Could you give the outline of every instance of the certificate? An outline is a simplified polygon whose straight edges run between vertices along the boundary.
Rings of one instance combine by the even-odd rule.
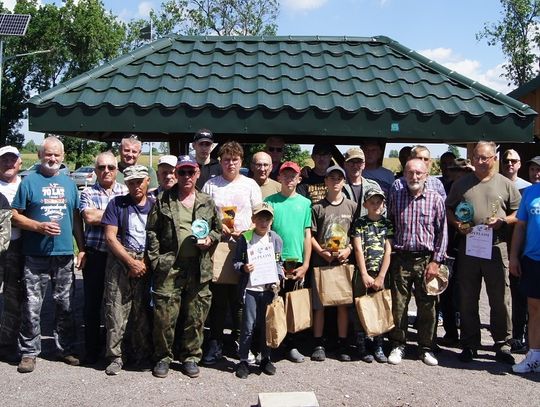
[[[254,265],[254,271],[250,273],[250,285],[253,286],[276,283],[278,279],[277,267],[275,254],[272,242],[264,243],[259,241],[255,244],[248,247],[248,263]]]
[[[471,232],[466,235],[466,253],[467,255],[485,259],[492,259],[493,233],[493,229],[488,227],[485,225],[478,225],[473,227]]]

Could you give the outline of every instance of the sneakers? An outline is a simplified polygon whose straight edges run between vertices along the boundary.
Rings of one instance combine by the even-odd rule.
[[[464,347],[458,358],[459,358],[460,361],[465,363],[469,363],[473,361],[473,359],[478,357],[477,351],[470,348]]]
[[[114,375],[118,375],[122,369],[123,365],[122,361],[120,360],[114,360],[105,368],[105,373],[110,376]]]
[[[297,363],[301,363],[305,361],[305,358],[295,347],[288,352],[288,359],[292,362]]]
[[[257,360],[256,356],[253,354],[251,350],[248,351],[248,356],[247,360],[248,364],[256,364]]]
[[[19,364],[18,363],[17,371],[20,373],[28,373],[32,372],[35,368],[36,363],[36,359],[35,357],[27,356],[23,356]]]
[[[316,347],[315,347],[313,352],[311,356],[311,360],[313,361],[317,361],[321,362],[325,360],[326,356],[325,352],[325,348],[322,346],[318,346]]]
[[[269,358],[266,358],[261,361],[260,368],[261,371],[268,375],[275,375],[276,371],[276,369],[275,365],[271,362]]]
[[[513,365],[515,364],[515,360],[510,351],[510,350],[506,349],[503,349],[496,351],[495,358],[498,362],[504,363],[506,364]]]
[[[212,365],[216,363],[223,358],[222,344],[215,340],[210,340],[208,350],[206,354],[202,359],[202,363],[205,365]]]
[[[361,350],[358,351],[358,356],[361,361],[368,363],[372,363],[374,359],[374,356],[369,353],[364,349],[363,351]]]
[[[509,343],[511,347],[511,352],[517,354],[526,354],[527,352],[527,346],[521,341],[517,339],[510,339]]]
[[[154,367],[152,372],[153,376],[160,378],[164,378],[168,375],[169,369],[169,365],[170,364],[165,361],[158,361]]]
[[[195,378],[199,376],[200,372],[199,368],[195,362],[191,361],[187,361],[182,363],[182,372],[187,376],[191,378]]]
[[[74,366],[78,366],[80,365],[80,361],[77,356],[71,355],[62,355],[57,359],[69,365]]]
[[[395,365],[400,364],[404,355],[404,348],[400,346],[401,347],[397,347],[393,348],[388,358],[388,363]]]
[[[242,361],[238,363],[235,373],[236,377],[243,379],[247,379],[250,373],[248,364],[246,361]]]
[[[534,358],[534,354],[530,349],[524,360],[521,362],[512,366],[512,372],[521,374],[535,372],[540,372],[540,358]]]
[[[422,351],[420,355],[420,360],[425,364],[429,366],[436,366],[438,365],[438,361],[435,357],[433,353],[429,351]]]
[[[386,363],[388,362],[388,358],[386,357],[382,348],[383,347],[377,347],[375,350],[373,355],[376,362],[377,361],[379,363]]]

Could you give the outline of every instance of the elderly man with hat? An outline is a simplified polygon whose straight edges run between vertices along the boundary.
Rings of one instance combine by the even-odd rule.
[[[0,320],[0,359],[10,361],[16,361],[18,356],[17,336],[19,331],[21,317],[22,287],[21,283],[24,260],[21,251],[22,242],[20,229],[10,225],[11,214],[10,205],[14,198],[21,180],[18,175],[22,162],[18,148],[11,146],[0,147],[0,192],[6,200],[0,196],[3,205],[0,211],[2,241],[6,240],[9,245],[6,252],[0,256],[0,285],[3,289],[4,305]]]
[[[177,181],[176,172],[175,168],[177,163],[177,157],[173,155],[165,155],[158,158],[158,165],[157,176],[159,187],[152,193],[157,197],[161,191],[168,190],[174,186]]]
[[[349,199],[357,203],[358,207],[357,216],[364,216],[367,212],[366,208],[363,206],[364,198],[367,192],[372,189],[380,190],[381,188],[377,182],[363,177],[362,173],[365,166],[365,155],[361,148],[357,147],[353,147],[348,149],[344,155],[344,167],[346,174],[346,178],[347,182],[344,187],[343,190],[344,195]]]
[[[195,134],[192,144],[195,154],[194,158],[199,167],[199,176],[196,183],[197,190],[201,190],[205,183],[210,179],[222,174],[222,168],[219,161],[216,159],[211,157],[211,153],[214,147],[214,138],[213,133],[209,130],[204,128],[198,130]]]
[[[139,165],[134,165],[124,169],[124,180],[128,189],[128,194],[115,197],[107,206],[102,218],[102,223],[105,229],[105,239],[110,252],[107,261],[105,277],[104,307],[105,311],[106,341],[106,357],[109,363],[105,371],[107,375],[117,375],[123,367],[122,343],[128,322],[133,326],[130,331],[132,348],[137,350],[134,362],[138,368],[146,367],[151,355],[149,311],[150,274],[147,269],[144,259],[146,244],[146,228],[147,218],[153,204],[153,196],[148,194],[149,177],[147,167]]]
[[[182,333],[180,355],[183,372],[190,377],[197,377],[199,373],[198,363],[202,356],[203,328],[211,303],[211,293],[209,285],[213,275],[213,266],[209,248],[220,240],[222,228],[221,219],[217,215],[215,204],[210,196],[196,189],[196,183],[201,171],[198,164],[191,156],[181,156],[176,166],[177,184],[160,194],[149,216],[147,228],[148,249],[147,253],[153,277],[154,326],[153,331],[155,365],[153,371],[154,376],[162,378],[167,376],[173,357],[172,348],[177,320],[181,313],[185,316],[182,329],[176,331]]]

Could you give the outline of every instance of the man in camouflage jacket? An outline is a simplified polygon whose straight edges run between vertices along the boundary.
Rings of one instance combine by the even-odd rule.
[[[157,377],[166,377],[173,357],[172,349],[177,319],[181,313],[184,326],[176,332],[182,332],[179,360],[183,363],[182,368],[184,373],[190,377],[196,377],[200,374],[197,364],[202,356],[203,326],[209,310],[211,299],[209,284],[213,275],[213,264],[209,248],[220,241],[222,228],[221,219],[217,216],[214,201],[206,194],[197,191],[195,187],[200,171],[197,162],[188,156],[182,156],[179,160],[176,168],[178,183],[169,190],[160,193],[148,219],[147,228],[147,255],[152,273],[153,286],[152,291],[154,310],[154,324],[153,333],[155,366],[152,374]],[[206,222],[208,226],[208,236],[195,238],[191,229],[192,223],[197,220]]]

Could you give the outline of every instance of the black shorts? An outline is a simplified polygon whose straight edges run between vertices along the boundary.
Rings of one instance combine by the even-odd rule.
[[[521,275],[519,288],[522,293],[529,298],[540,299],[540,262],[532,259],[524,255],[521,260]]]

